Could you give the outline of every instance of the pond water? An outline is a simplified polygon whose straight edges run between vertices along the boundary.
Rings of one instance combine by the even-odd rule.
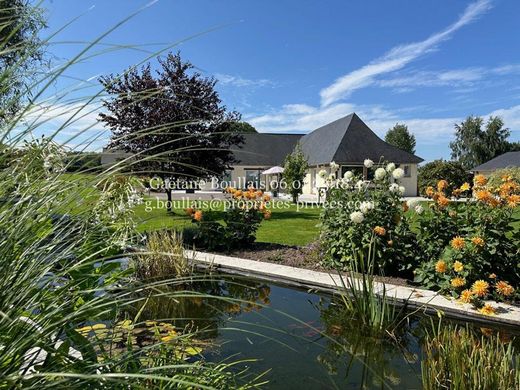
[[[208,361],[220,362],[231,356],[231,360],[257,359],[247,365],[251,374],[256,374],[266,371],[265,379],[269,381],[267,389],[313,389],[378,388],[421,389],[421,353],[420,342],[427,324],[432,324],[429,317],[412,316],[407,319],[395,334],[396,341],[389,337],[381,339],[367,335],[366,329],[350,320],[341,304],[328,295],[266,283],[261,281],[218,275],[214,281],[194,283],[191,288],[205,295],[178,299],[163,298],[148,302],[143,312],[144,319],[176,318],[175,325],[181,328],[188,326],[199,330],[197,337],[211,341],[211,345],[203,354]]]

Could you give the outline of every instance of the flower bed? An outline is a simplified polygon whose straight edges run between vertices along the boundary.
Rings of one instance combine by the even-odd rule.
[[[322,215],[321,238],[326,249],[324,263],[333,268],[346,268],[357,252],[368,252],[374,244],[378,269],[383,274],[413,278],[415,282],[427,288],[441,291],[465,302],[470,302],[484,314],[494,314],[494,307],[484,304],[485,299],[516,301],[520,280],[518,260],[520,244],[520,236],[518,225],[514,225],[514,211],[520,202],[520,186],[511,176],[505,175],[498,186],[489,186],[485,177],[477,174],[472,185],[468,182],[449,192],[450,184],[445,180],[440,180],[435,188],[427,187],[426,194],[432,201],[427,208],[415,201],[402,202],[401,197],[404,189],[398,183],[404,172],[393,164],[376,164],[366,159],[365,166],[373,171],[374,181],[368,182],[348,171],[338,180],[333,173],[328,177],[327,203]],[[463,195],[468,198],[458,202]],[[410,209],[414,212],[406,213]]]

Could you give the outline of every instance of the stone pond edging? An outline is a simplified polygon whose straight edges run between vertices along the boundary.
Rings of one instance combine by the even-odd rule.
[[[343,285],[339,275],[271,263],[239,258],[196,251],[187,251],[187,256],[199,265],[216,269],[226,273],[238,274],[253,277],[267,281],[328,292],[334,292]],[[393,285],[394,284],[376,282],[375,292],[381,294],[385,288],[387,295],[397,304],[406,304],[408,307],[430,313],[441,311],[448,317],[469,321],[473,321],[498,325],[520,327],[520,307],[513,306],[503,303],[490,302],[498,311],[497,315],[487,316],[481,314],[472,308],[470,304],[461,303],[432,291],[412,287]]]

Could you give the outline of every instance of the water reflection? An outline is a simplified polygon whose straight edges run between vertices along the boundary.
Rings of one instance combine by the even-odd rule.
[[[264,283],[251,280],[238,280],[220,277],[219,279],[211,278],[203,278],[193,282],[160,287],[161,296],[155,296],[135,306],[135,313],[141,311],[140,320],[168,321],[179,329],[189,328],[193,331],[198,331],[197,338],[209,339],[218,337],[220,327],[231,318],[253,311],[258,311],[264,306],[270,304],[270,286]]]

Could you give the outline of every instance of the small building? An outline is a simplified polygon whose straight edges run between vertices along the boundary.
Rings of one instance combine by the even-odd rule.
[[[475,167],[471,171],[472,173],[479,174],[488,175],[499,169],[511,168],[516,167],[520,167],[520,150],[515,152],[507,152],[492,159],[485,163]]]

